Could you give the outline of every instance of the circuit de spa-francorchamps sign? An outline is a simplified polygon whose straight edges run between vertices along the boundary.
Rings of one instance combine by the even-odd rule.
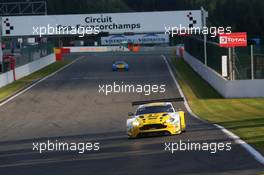
[[[70,15],[57,15],[35,16],[8,16],[2,17],[2,36],[30,36],[39,35],[42,29],[43,35],[58,35],[68,34],[57,29],[77,30],[80,28],[85,28],[89,27],[95,29],[100,32],[108,32],[111,34],[115,34],[128,32],[141,33],[156,32],[154,33],[164,32],[166,26],[183,27],[202,27],[201,10],[194,10],[192,11],[176,11],[154,12],[121,13],[90,14]]]

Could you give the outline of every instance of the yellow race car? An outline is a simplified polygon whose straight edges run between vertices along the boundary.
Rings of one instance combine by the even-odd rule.
[[[149,103],[147,101],[140,105],[137,109],[135,114],[131,113],[128,114],[133,117],[127,120],[127,133],[130,138],[135,138],[148,135],[154,135],[158,134],[158,135],[162,134],[169,135],[173,135],[182,133],[186,128],[185,118],[185,114],[184,111],[178,110],[180,111],[176,111],[173,106],[171,102],[159,102],[165,100],[156,100]],[[182,98],[177,98],[176,101],[180,101],[178,100]],[[176,99],[171,99],[174,100]]]

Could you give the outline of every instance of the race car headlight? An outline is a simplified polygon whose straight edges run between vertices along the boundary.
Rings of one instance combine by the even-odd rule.
[[[166,120],[166,123],[171,123],[176,119],[172,118],[168,118],[170,119]]]
[[[135,119],[132,123],[133,126],[139,126],[141,124],[136,120]]]

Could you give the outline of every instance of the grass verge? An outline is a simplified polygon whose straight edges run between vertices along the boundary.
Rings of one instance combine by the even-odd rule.
[[[59,62],[56,62],[45,67],[38,71],[16,81],[12,83],[1,88],[0,89],[0,101],[4,100],[5,99],[13,94],[18,91],[26,87],[32,83],[52,73],[56,71],[62,67],[71,62],[69,61],[63,61]]]
[[[252,145],[263,153],[264,153],[264,98],[254,98],[232,99],[225,99],[219,94],[205,81],[182,59],[172,58],[172,62],[176,69],[175,74],[193,112],[200,117],[212,123],[216,123],[221,125],[239,136],[248,143]]]

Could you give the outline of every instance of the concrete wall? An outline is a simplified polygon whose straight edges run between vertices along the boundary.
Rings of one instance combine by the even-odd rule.
[[[206,66],[187,52],[185,50],[184,54],[184,58],[187,63],[205,80],[213,87],[223,96],[226,98],[234,98],[255,97],[264,97],[264,79],[260,80],[235,80],[231,81],[227,80],[224,78],[219,74],[212,69]]]
[[[19,79],[28,75],[41,69],[50,64],[55,62],[56,60],[54,54],[51,54],[47,56],[39,59],[30,63],[24,65],[16,68],[15,70],[16,74],[16,78]],[[0,87],[2,87],[11,83],[14,81],[13,72],[14,71],[10,71],[3,74],[0,74]]]
[[[123,47],[115,46],[85,46],[81,47],[65,47],[63,48],[68,48],[71,50],[69,51],[73,53],[84,52],[104,52],[119,51],[129,51],[129,49]]]
[[[10,71],[3,74],[0,74],[0,87],[2,87],[13,82],[14,80],[13,74],[12,71]]]

